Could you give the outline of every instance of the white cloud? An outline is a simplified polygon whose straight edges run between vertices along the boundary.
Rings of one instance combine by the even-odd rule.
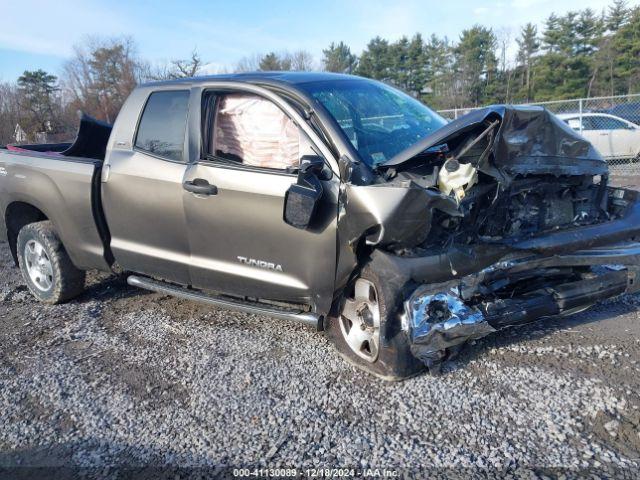
[[[476,7],[475,9],[474,7],[473,13],[476,15],[481,16],[488,12],[490,8],[486,7]]]

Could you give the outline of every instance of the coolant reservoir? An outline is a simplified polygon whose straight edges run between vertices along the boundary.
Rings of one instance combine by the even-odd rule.
[[[453,192],[458,202],[464,198],[465,192],[477,182],[477,169],[471,164],[462,164],[454,159],[448,159],[444,164],[438,175],[438,187],[444,194],[448,195]]]

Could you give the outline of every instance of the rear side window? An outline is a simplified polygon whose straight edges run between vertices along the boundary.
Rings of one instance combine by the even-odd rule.
[[[147,102],[138,129],[135,142],[135,148],[175,161],[182,161],[188,107],[189,91],[164,91],[152,93]]]

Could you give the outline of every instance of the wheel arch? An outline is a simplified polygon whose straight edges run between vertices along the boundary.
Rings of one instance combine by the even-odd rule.
[[[7,238],[13,259],[16,266],[18,266],[17,249],[17,242],[18,234],[25,225],[39,221],[50,220],[43,210],[30,203],[21,201],[12,201],[6,208],[4,214],[4,219],[7,231]]]

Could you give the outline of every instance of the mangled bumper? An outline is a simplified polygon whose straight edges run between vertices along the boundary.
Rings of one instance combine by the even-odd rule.
[[[640,272],[640,243],[633,242],[608,246],[548,257],[532,256],[498,262],[474,274],[436,285],[422,285],[415,290],[406,302],[402,326],[409,338],[412,353],[432,369],[445,358],[452,347],[458,346],[469,340],[480,338],[502,328],[527,323],[537,319],[575,313],[599,301],[625,293],[640,290],[638,276]],[[539,288],[508,298],[500,298],[487,293],[487,285],[499,285],[524,272],[542,271],[570,267],[581,268],[580,278],[571,280],[551,280]]]

